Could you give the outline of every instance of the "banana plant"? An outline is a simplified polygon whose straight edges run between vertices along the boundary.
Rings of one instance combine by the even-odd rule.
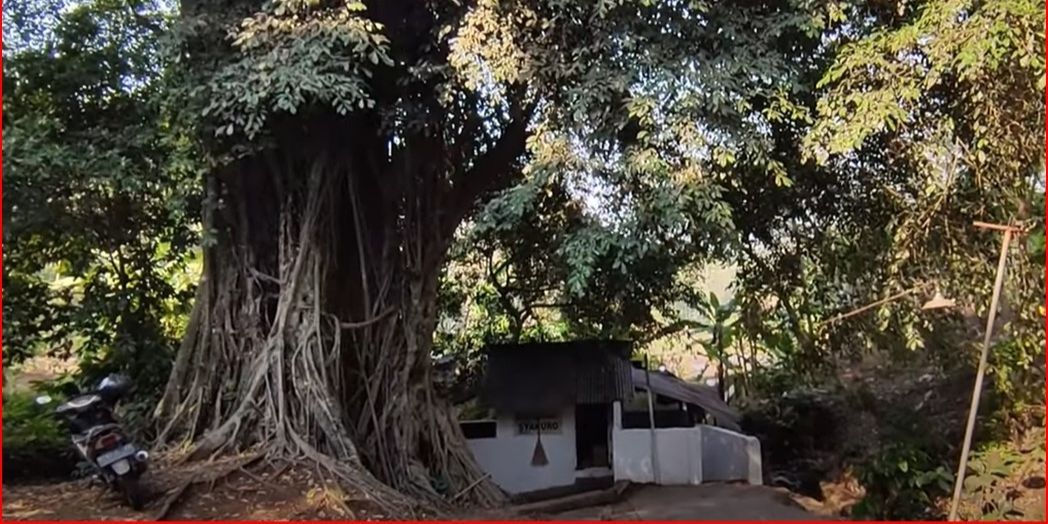
[[[703,318],[695,324],[703,331],[709,335],[709,341],[704,344],[708,358],[716,361],[718,378],[718,392],[721,398],[726,400],[725,383],[726,369],[729,364],[728,350],[735,338],[735,326],[741,317],[733,300],[732,299],[722,305],[716,295],[711,292],[706,300],[702,301],[698,304],[698,309]]]

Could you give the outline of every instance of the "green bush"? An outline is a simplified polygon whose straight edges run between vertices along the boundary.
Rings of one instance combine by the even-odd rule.
[[[959,517],[964,521],[985,520],[1001,521],[1005,520],[1044,521],[1044,505],[1043,492],[1045,464],[1045,428],[1030,428],[1018,441],[994,443],[972,454],[964,484],[964,491],[959,510]]]
[[[39,406],[34,402],[38,393],[33,391],[5,392],[3,396],[3,438],[2,445],[5,481],[66,475],[75,467],[76,462],[66,430],[52,415],[53,406]]]
[[[26,450],[65,448],[67,444],[67,437],[64,430],[53,416],[50,406],[40,406],[35,403],[37,392],[27,391],[26,392],[4,393],[3,398],[3,448],[6,452],[13,449]]]
[[[865,498],[853,508],[853,516],[860,519],[887,520],[933,520],[942,518],[942,513],[935,502],[950,494],[954,476],[921,444],[913,442],[895,442],[882,447],[871,457],[856,466],[857,478],[866,490]]]

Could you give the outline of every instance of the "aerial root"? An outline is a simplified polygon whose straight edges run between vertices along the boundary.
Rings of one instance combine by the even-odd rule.
[[[456,502],[490,506],[505,500],[502,492],[479,471],[447,403],[435,398],[428,360],[436,306],[437,273],[425,270],[424,249],[412,240],[410,253],[376,252],[364,243],[369,228],[357,213],[366,201],[354,200],[355,235],[344,235],[333,211],[345,205],[335,183],[350,176],[318,160],[304,177],[285,175],[279,179],[297,181],[269,195],[280,212],[263,216],[248,201],[235,199],[220,213],[205,221],[209,227],[224,225],[231,237],[205,251],[204,276],[183,346],[156,414],[163,427],[157,444],[172,450],[188,445],[187,460],[206,460],[260,447],[271,457],[307,465],[349,489],[359,489],[389,514],[399,515],[423,506],[451,510],[448,496],[459,495]],[[346,274],[356,275],[359,269],[362,304],[343,304],[331,296],[340,292]],[[360,256],[335,258],[341,244]],[[274,240],[259,246],[251,240],[263,237]]]

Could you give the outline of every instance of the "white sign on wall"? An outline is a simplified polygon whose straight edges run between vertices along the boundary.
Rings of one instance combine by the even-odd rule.
[[[540,433],[543,434],[557,434],[561,433],[561,420],[556,418],[546,418],[542,419],[517,419],[517,435],[527,435]]]

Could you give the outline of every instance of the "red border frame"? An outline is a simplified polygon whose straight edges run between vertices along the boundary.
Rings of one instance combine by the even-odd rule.
[[[3,351],[3,316],[0,312],[0,355]],[[5,162],[0,161],[0,201],[2,201],[3,187],[3,163]],[[2,81],[2,75],[0,75],[0,120],[2,120],[3,109],[2,96],[3,90]],[[0,273],[2,273],[3,265],[3,250],[2,243],[0,243]],[[0,280],[0,311],[2,311],[3,297],[3,287],[2,280]],[[0,486],[0,518],[2,518],[3,498],[3,493],[2,486]],[[2,235],[3,221],[3,206],[0,206],[0,235]],[[2,158],[3,152],[2,128],[0,128],[0,158]],[[3,469],[2,460],[0,460],[0,483],[2,483],[3,473]],[[0,372],[0,390],[3,386],[3,374]],[[3,61],[3,57],[0,55],[0,68],[2,68]],[[2,442],[2,427],[0,427],[0,442]],[[2,404],[0,404],[0,418],[2,418]],[[0,35],[0,45],[2,45],[2,35]],[[2,14],[0,14],[0,21],[2,21]],[[0,1],[0,7],[4,3]]]
[[[1048,168],[1048,118],[1046,118],[1045,127],[1045,162],[1044,166]],[[1046,250],[1046,256],[1045,260],[1046,266],[1045,271],[1046,279],[1048,279],[1048,250]],[[1045,316],[1045,331],[1047,337],[1048,335],[1048,313]],[[1046,286],[1045,293],[1045,305],[1048,309],[1048,286]],[[1046,367],[1048,367],[1048,338],[1046,338]],[[1045,90],[1045,98],[1046,108],[1048,108],[1048,89]],[[1047,14],[1044,28],[1046,33],[1048,33],[1048,16]],[[1045,206],[1045,210],[1048,214],[1048,199],[1046,199]],[[1045,56],[1047,62],[1048,60],[1048,49],[1045,49]],[[1046,405],[1048,405],[1048,389],[1046,389]],[[1046,498],[1046,514],[1048,514],[1048,498]],[[1046,434],[1046,448],[1048,448],[1048,434]],[[1048,217],[1046,217],[1046,230],[1048,230]],[[1048,116],[1048,109],[1046,109],[1046,116]],[[1046,0],[1046,5],[1048,5],[1048,0]]]
[[[1046,163],[1048,165],[1048,119],[1046,119],[1045,129]],[[2,76],[0,76],[0,119],[2,119],[2,95],[3,91]],[[3,171],[2,162],[0,162],[0,200],[2,200],[2,189]],[[3,251],[2,244],[0,244],[0,272],[2,272],[3,264]],[[3,328],[3,321],[2,314],[0,314],[0,340],[2,340]],[[2,138],[2,129],[0,129],[0,158],[2,158],[3,149]],[[2,281],[0,281],[0,308],[2,308],[3,296]],[[2,485],[0,485],[0,511],[3,506],[3,494]],[[2,206],[0,206],[0,234],[2,234],[2,221],[3,213]],[[1045,304],[1048,308],[1048,286],[1045,290]],[[1048,336],[1048,315],[1045,317],[1045,331]],[[221,522],[234,523],[252,521],[206,521],[209,522]],[[1046,278],[1048,278],[1048,252],[1046,254]],[[0,481],[2,481],[3,473],[2,461],[0,461]],[[62,521],[71,523],[84,522],[105,522],[103,521]],[[1046,17],[1045,26],[1045,31],[1048,32],[1048,17]],[[1045,97],[1046,106],[1048,104],[1048,90],[1046,90]],[[0,388],[2,388],[3,380],[2,374],[0,374]],[[2,427],[0,427],[0,441],[2,441]],[[2,405],[0,405],[0,418],[2,418]],[[1048,60],[1048,48],[1044,55]],[[309,522],[307,521],[282,521],[286,522]],[[393,521],[397,522],[420,522],[418,521]],[[0,342],[0,354],[3,350],[1,341]],[[2,56],[0,56],[0,67],[2,67]],[[1048,353],[1048,342],[1046,342],[1046,353]],[[501,521],[479,521],[483,522],[503,522]],[[1046,212],[1048,212],[1048,202],[1046,202]],[[1048,356],[1046,356],[1046,366],[1048,366]],[[1046,403],[1048,403],[1048,393],[1046,393]],[[1048,436],[1046,436],[1046,446],[1048,446]],[[1048,511],[1048,502],[1046,502],[1046,511]],[[0,7],[4,3],[0,1]],[[661,522],[659,521],[646,521],[650,522]],[[1048,116],[1048,110],[1045,115]]]

